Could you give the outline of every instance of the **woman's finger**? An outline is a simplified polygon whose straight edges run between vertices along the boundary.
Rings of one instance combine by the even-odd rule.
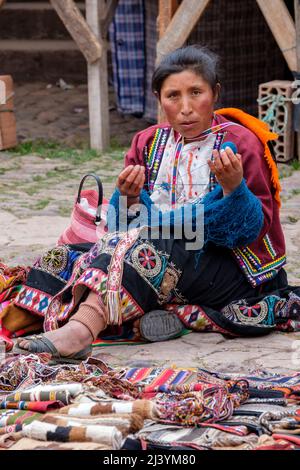
[[[133,179],[133,174],[130,174],[130,175],[127,179],[128,182],[130,182],[130,186],[136,186],[138,185],[141,178],[144,174],[144,167],[140,166],[140,167],[138,170],[136,167],[136,171],[135,176]]]
[[[138,173],[139,173],[140,167],[139,165],[135,166],[130,166],[132,167],[128,169],[128,172],[124,173],[125,171],[124,169],[122,173],[119,177],[117,185],[122,194],[126,195],[130,192],[130,188],[132,183],[135,179]],[[122,178],[124,178],[124,174],[125,174],[125,179]]]
[[[127,187],[126,182],[128,177],[131,172],[133,171],[134,167],[133,165],[130,165],[123,170],[118,177],[117,182],[117,186],[120,191],[124,193],[126,191],[125,184]]]
[[[131,172],[127,177],[122,186],[123,191],[127,192],[130,191],[131,187],[135,180],[139,172],[139,167],[135,166],[133,170]]]
[[[138,168],[135,169],[135,173],[136,175],[133,181],[129,181],[132,179],[132,174],[129,175],[131,176],[127,178],[125,187],[124,188],[124,192],[125,192],[127,196],[138,196],[144,184],[145,178],[145,171],[144,167],[141,166],[138,170]]]
[[[119,175],[118,178],[119,181],[125,181],[128,175],[130,174],[134,167],[133,165],[130,165],[128,166],[124,169],[122,171]]]
[[[221,172],[216,168],[215,163],[210,160],[209,159],[208,163],[210,170],[216,177],[217,179],[221,176]]]
[[[235,170],[239,170],[241,165],[241,156],[240,154],[236,154],[232,153],[232,156],[230,158],[232,165]]]
[[[214,160],[213,164],[214,163],[215,168],[217,172],[221,172],[223,169],[223,165],[221,159],[219,155],[219,152],[218,155],[215,156]]]
[[[227,171],[231,169],[232,168],[232,164],[231,161],[234,156],[234,154],[231,155],[228,151],[228,154],[225,150],[220,152],[220,158],[223,165],[224,170]]]
[[[209,159],[208,158],[207,162],[210,169],[214,174],[216,170],[215,166],[214,161],[213,161]]]
[[[127,177],[126,179],[126,183],[130,185],[132,184],[138,175],[140,171],[141,166],[140,165],[136,165]]]
[[[144,172],[140,172],[137,177],[134,183],[136,189],[140,191],[143,188],[145,180],[145,176]]]
[[[214,149],[212,153],[213,157],[213,161],[212,159],[213,162],[219,155],[219,151],[215,149]]]
[[[227,146],[227,148],[226,146],[224,150],[223,148],[223,152],[221,149],[221,153],[222,155],[224,151],[225,152],[229,158],[233,158],[235,155],[235,154],[232,149],[231,147]]]
[[[134,179],[132,180],[127,179],[127,183],[129,184],[130,189],[135,188],[138,186],[140,178],[140,172],[139,170],[137,174],[136,174]]]
[[[145,167],[141,167],[140,176],[140,183],[139,185],[141,189],[143,188],[145,181]]]

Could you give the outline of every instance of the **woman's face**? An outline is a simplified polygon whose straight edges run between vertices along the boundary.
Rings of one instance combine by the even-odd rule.
[[[183,136],[189,138],[195,137],[205,130],[211,127],[212,118],[214,109],[214,105],[217,99],[218,90],[215,95],[209,83],[202,78],[203,77],[190,70],[187,70],[182,72],[173,74],[166,78],[161,88],[160,101],[162,108],[170,125]]]

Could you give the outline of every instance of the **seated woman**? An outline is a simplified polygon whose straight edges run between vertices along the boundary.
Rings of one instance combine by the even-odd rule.
[[[269,141],[277,137],[262,122],[236,109],[214,110],[220,91],[217,57],[205,48],[190,46],[176,50],[167,56],[153,74],[153,89],[169,123],[151,127],[137,134],[127,155],[125,167],[119,177],[111,203],[119,214],[120,196],[127,196],[129,222],[135,218],[136,203],[142,203],[147,209],[147,216],[134,226],[127,231],[110,233],[92,247],[76,246],[64,246],[55,248],[42,257],[31,270],[14,304],[44,317],[44,334],[38,337],[18,339],[19,347],[34,352],[49,351],[57,358],[84,359],[90,350],[89,345],[107,325],[115,325],[148,315],[154,309],[161,308],[168,304],[198,304],[219,311],[236,300],[259,297],[280,289],[286,292],[288,288],[286,274],[283,268],[286,260],[284,238],[279,218],[280,190],[277,169],[268,145]],[[187,248],[187,238],[162,237],[163,219],[173,220],[178,211],[182,213],[188,208],[193,208],[191,220],[194,229],[201,230],[197,223],[199,212],[204,211],[203,248],[195,251]],[[152,207],[158,211],[161,224],[159,238],[144,238],[145,228],[152,223],[149,214]]]

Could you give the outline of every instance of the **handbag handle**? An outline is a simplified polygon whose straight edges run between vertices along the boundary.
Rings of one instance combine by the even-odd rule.
[[[77,203],[80,203],[81,193],[84,181],[85,181],[87,177],[93,177],[96,181],[98,188],[98,204],[96,212],[95,223],[97,226],[101,221],[101,208],[103,201],[103,188],[102,183],[98,175],[92,173],[90,174],[86,174],[82,179],[79,186],[77,198]]]

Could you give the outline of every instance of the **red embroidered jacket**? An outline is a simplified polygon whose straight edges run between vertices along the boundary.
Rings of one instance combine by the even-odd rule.
[[[277,138],[276,134],[269,132],[266,124],[251,116],[237,109],[229,108],[216,111],[216,123],[231,121],[232,125],[225,128],[222,132],[223,142],[230,141],[236,144],[238,151],[242,156],[244,175],[248,188],[259,198],[262,203],[264,218],[264,225],[258,238],[248,246],[240,247],[232,250],[233,255],[250,283],[254,287],[274,277],[286,261],[285,242],[279,216],[280,200],[279,195],[280,187],[277,167],[272,157],[268,146],[268,142]],[[125,165],[136,164],[144,165],[149,168],[154,166],[153,162],[160,162],[170,130],[170,125],[166,124],[152,126],[136,134],[133,139],[131,147],[125,157]],[[148,174],[148,183],[150,178],[156,178]],[[147,165],[150,160],[152,165]]]

